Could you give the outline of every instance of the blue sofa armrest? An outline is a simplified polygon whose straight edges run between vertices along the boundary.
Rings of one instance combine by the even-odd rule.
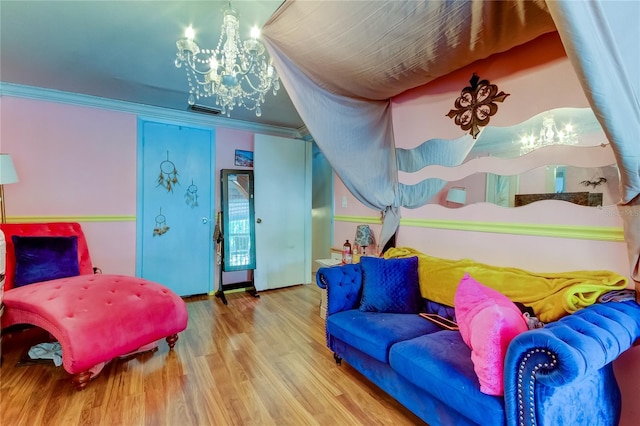
[[[611,364],[621,353],[630,348],[640,336],[640,306],[634,302],[595,304],[547,325],[543,328],[528,331],[516,337],[509,346],[505,360],[505,411],[508,424],[526,425],[565,424],[614,425],[618,424],[620,409],[620,394]]]
[[[327,290],[327,316],[343,311],[358,308],[362,292],[362,272],[359,264],[347,264],[347,265],[328,267],[323,267],[318,270],[316,276],[316,282],[319,287]]]

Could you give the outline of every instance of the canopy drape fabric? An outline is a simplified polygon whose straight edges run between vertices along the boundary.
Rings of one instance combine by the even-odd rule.
[[[393,234],[400,223],[400,207],[414,208],[423,204],[442,187],[442,183],[429,179],[414,185],[404,185],[399,178],[399,171],[414,172],[430,164],[459,165],[473,145],[473,139],[461,138],[452,143],[438,143],[431,140],[411,152],[396,150],[393,134],[390,99],[405,91],[425,84],[475,61],[520,45],[548,32],[558,31],[581,81],[586,94],[615,152],[621,174],[623,201],[628,205],[640,205],[640,156],[638,85],[638,1],[624,1],[517,0],[509,1],[343,1],[339,2],[286,0],[263,28],[263,38],[284,85],[307,128],[337,174],[357,199],[367,206],[385,213],[383,229],[378,241],[382,247]],[[625,232],[636,279],[640,254],[640,216],[626,215]]]
[[[305,121],[307,128],[331,165],[351,193],[366,206],[385,212],[385,223],[379,241],[387,241],[395,231],[399,223],[399,210],[394,204],[397,191],[397,177],[393,144],[388,142],[393,139],[389,101],[369,101],[351,98],[323,90],[303,73],[275,46],[269,49],[281,79],[294,105],[301,116],[312,118]]]
[[[262,29],[263,38],[284,85],[307,128],[337,174],[355,197],[365,205],[384,213],[383,228],[378,240],[382,247],[390,239],[400,223],[400,207],[418,207],[439,191],[443,184],[428,180],[411,186],[399,183],[390,107],[390,98],[497,52],[505,51],[555,29],[543,0],[521,0],[508,2],[438,1],[415,2],[348,1],[340,2],[288,0],[278,9]],[[438,149],[430,149],[435,155],[424,156],[420,153],[425,148],[416,148],[416,152],[402,155],[417,158],[411,167],[416,171],[430,164],[453,166],[461,163],[473,145],[473,139],[465,137],[448,144],[439,144]]]
[[[594,112],[612,146],[621,176],[620,189],[622,204],[619,210],[624,222],[625,238],[627,243],[631,268],[631,276],[636,282],[636,288],[640,289],[640,48],[640,1],[549,1],[548,6],[568,55]]]

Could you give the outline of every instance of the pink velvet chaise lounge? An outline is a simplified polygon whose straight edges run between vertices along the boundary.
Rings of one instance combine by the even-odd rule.
[[[178,339],[177,334],[186,328],[188,320],[186,305],[182,299],[163,285],[131,276],[95,274],[84,234],[78,223],[47,223],[43,224],[1,224],[0,229],[4,234],[6,242],[6,271],[3,302],[2,329],[17,324],[31,324],[47,331],[61,344],[63,368],[74,377],[72,381],[78,389],[83,389],[102,364],[116,358],[149,346],[165,337],[171,350]],[[20,263],[22,250],[17,263],[15,241],[21,250],[24,242],[30,243],[36,239],[23,237],[59,237],[44,241],[61,240],[69,236],[72,243],[77,245],[77,275],[29,284],[16,287],[16,282],[24,273]],[[75,262],[70,269],[75,271]]]

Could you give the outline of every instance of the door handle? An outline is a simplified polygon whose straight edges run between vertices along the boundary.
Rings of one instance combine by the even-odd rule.
[[[259,224],[263,221],[262,220],[261,218],[257,218],[256,222]]]
[[[202,219],[201,219],[203,224],[207,224],[209,220],[207,217],[202,217]]]

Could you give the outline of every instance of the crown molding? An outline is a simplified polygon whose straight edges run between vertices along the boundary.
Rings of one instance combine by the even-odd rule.
[[[181,122],[210,128],[217,127],[222,127],[296,139],[306,139],[308,132],[305,127],[298,129],[267,125],[232,119],[205,115],[159,107],[68,92],[31,86],[10,83],[0,82],[0,96],[8,96],[55,102],[79,106],[97,108],[134,114],[146,118]]]
[[[306,126],[303,126],[299,128],[298,127],[297,131],[300,136],[300,138],[306,141],[315,141],[313,137]]]

